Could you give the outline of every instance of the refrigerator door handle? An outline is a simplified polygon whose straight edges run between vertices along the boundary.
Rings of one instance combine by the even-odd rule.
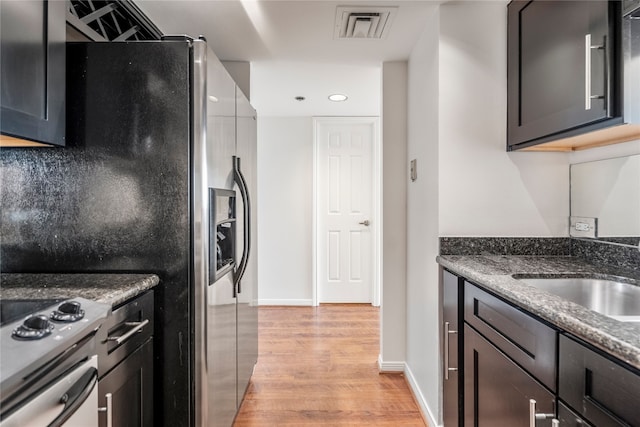
[[[241,293],[241,287],[240,283],[246,269],[250,252],[251,232],[251,209],[248,188],[244,177],[241,171],[240,162],[240,158],[236,156],[233,156],[233,163],[234,179],[238,186],[241,194],[244,206],[243,219],[244,226],[243,239],[244,240],[242,257],[234,276],[234,289],[237,289],[237,293]]]

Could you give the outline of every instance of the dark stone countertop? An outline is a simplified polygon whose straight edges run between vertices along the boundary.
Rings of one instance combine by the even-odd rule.
[[[640,369],[640,324],[616,320],[529,285],[513,277],[514,274],[531,275],[568,276],[577,274],[594,277],[605,278],[609,276],[632,278],[631,283],[640,284],[640,277],[637,271],[626,271],[594,265],[578,258],[567,256],[551,256],[449,255],[437,256],[437,262],[447,269],[492,292],[536,315],[563,330],[587,342],[636,368]]]
[[[0,275],[0,299],[48,299],[81,297],[95,301],[109,304],[113,307],[119,305],[153,287],[159,283],[159,277],[154,274],[108,274],[96,273],[62,274],[45,274],[41,273],[25,274],[12,273]]]

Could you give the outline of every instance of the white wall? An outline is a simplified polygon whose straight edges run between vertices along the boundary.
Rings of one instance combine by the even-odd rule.
[[[569,212],[568,155],[563,153],[506,153],[506,2],[467,2],[445,3],[439,7],[413,52],[409,62],[409,128],[408,159],[417,158],[421,174],[417,182],[409,184],[408,199],[407,368],[410,383],[433,422],[440,422],[441,391],[440,364],[438,313],[438,269],[435,259],[438,253],[438,236],[568,236],[567,217]]]
[[[408,184],[407,217],[407,295],[406,306],[407,328],[407,378],[425,414],[430,418],[429,424],[433,426],[438,419],[440,389],[439,385],[438,318],[437,266],[434,259],[438,250],[438,148],[438,83],[439,79],[438,58],[438,44],[439,24],[438,7],[434,6],[433,13],[410,58],[408,73],[409,90],[408,135],[408,160],[417,159],[418,179]]]
[[[640,156],[636,155],[596,161],[572,165],[571,176],[571,215],[576,216],[597,218],[597,233],[599,237],[625,236],[640,236]]]
[[[312,232],[313,178],[313,134],[312,119],[308,117],[258,117],[258,180],[259,184],[258,203],[258,251],[261,255],[258,259],[259,289],[259,305],[312,305]]]
[[[381,248],[382,256],[380,367],[381,371],[403,371],[406,357],[406,320],[405,316],[406,298],[406,237],[407,233],[406,222],[407,186],[407,61],[384,63],[382,69],[382,172],[383,179],[382,190],[382,218],[383,224]]]
[[[565,153],[506,153],[506,2],[483,2],[476,4],[468,2],[443,6],[441,10],[440,57],[440,236],[568,236],[567,221],[569,205],[568,160]]]

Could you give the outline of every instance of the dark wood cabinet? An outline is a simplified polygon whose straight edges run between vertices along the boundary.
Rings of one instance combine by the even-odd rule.
[[[463,403],[462,392],[462,380],[464,376],[463,361],[463,353],[459,350],[463,349],[463,336],[461,328],[463,324],[460,300],[463,294],[462,279],[442,269],[441,286],[442,304],[442,321],[441,334],[443,345],[442,363],[443,375],[443,421],[445,427],[457,427],[462,426]]]
[[[22,1],[0,1],[0,56],[1,80],[0,89],[2,145],[24,145],[34,142],[65,146],[65,73],[66,1],[24,0]]]
[[[564,335],[560,337],[559,354],[559,397],[581,417],[599,427],[640,426],[640,412],[637,407],[637,400],[640,395],[640,375],[605,356]]]
[[[153,427],[153,340],[149,339],[146,343],[131,354],[100,380],[98,386],[100,407],[104,408],[99,416],[99,427],[108,427],[107,417],[111,416],[112,426],[125,427]]]
[[[466,323],[464,328],[465,342],[465,365],[464,394],[465,426],[496,427],[530,427],[530,412],[535,412],[540,419],[535,426],[551,426],[551,421],[554,416],[555,400],[554,395],[512,361]],[[532,400],[536,402],[532,408]]]
[[[581,1],[515,0],[508,5],[508,85],[507,142],[509,150],[519,149],[584,133],[622,123],[621,68],[620,63],[620,2],[603,0]]]
[[[100,427],[116,426],[121,427],[153,427],[154,406],[153,371],[154,364],[153,339],[154,317],[154,299],[153,291],[149,291],[116,308],[98,333],[100,344],[98,351],[98,362],[99,381],[98,385],[100,410],[99,421]],[[111,417],[111,425],[107,422]]]
[[[640,413],[635,405],[640,392],[640,371],[537,317],[513,303],[461,277],[441,269],[441,296],[443,391],[443,418],[445,427],[457,426],[530,427],[533,415],[536,427],[551,427],[556,419],[560,426],[573,427],[607,427],[640,426]],[[457,350],[459,357],[453,355]]]
[[[538,418],[537,427],[550,426],[555,414],[557,331],[511,304],[479,288],[468,281],[464,281],[464,297],[461,302],[464,312],[464,354],[463,405],[465,426],[521,427],[530,426],[530,416],[535,413]]]

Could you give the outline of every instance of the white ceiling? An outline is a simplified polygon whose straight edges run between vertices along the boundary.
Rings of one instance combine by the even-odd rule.
[[[341,2],[320,0],[136,0],[137,4],[165,34],[187,34],[193,36],[204,35],[215,53],[223,61],[251,61],[251,100],[261,116],[358,115],[379,115],[380,93],[380,72],[382,62],[408,59],[414,44],[423,31],[426,20],[438,3],[434,1],[398,1],[378,2],[351,0]],[[334,26],[337,6],[355,6],[397,6],[397,11],[386,38],[379,40],[334,40]],[[325,98],[333,92],[344,92],[350,99],[343,103],[331,103]],[[299,102],[292,99],[298,95],[307,97],[305,101]]]

